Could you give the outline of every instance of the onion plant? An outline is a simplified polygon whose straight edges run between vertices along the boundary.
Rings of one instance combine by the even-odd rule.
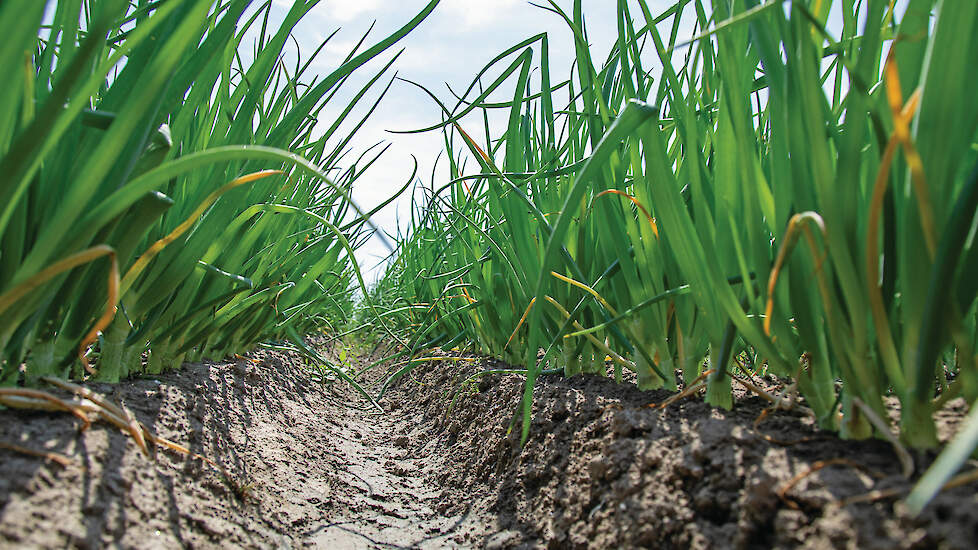
[[[387,81],[395,55],[339,110],[333,98],[354,71],[384,52],[422,22],[439,2],[434,0],[402,28],[371,46],[366,35],[330,74],[310,75],[310,58],[286,64],[285,48],[297,23],[318,4],[318,0],[295,0],[277,27],[270,24],[271,0],[254,5],[248,0],[57,0],[10,0],[0,4],[0,26],[8,33],[0,49],[0,68],[9,78],[0,95],[0,243],[0,383],[32,382],[43,376],[85,376],[84,367],[103,380],[178,367],[183,359],[216,358],[246,350],[257,342],[341,327],[351,312],[353,289],[364,287],[353,253],[374,229],[350,198],[350,187],[384,150],[370,150],[358,159],[345,158],[350,137],[337,130],[347,118],[370,116],[376,104],[355,110],[370,88]]]
[[[527,368],[522,437],[527,437],[535,377],[550,363],[570,374],[605,371],[605,360],[635,372],[641,388],[677,388],[677,373],[687,387],[703,384],[708,403],[730,408],[733,381],[743,373],[762,371],[790,380],[822,426],[854,439],[897,429],[905,444],[925,448],[937,444],[934,414],[952,397],[978,400],[975,340],[976,185],[978,106],[966,76],[978,50],[978,7],[973,2],[910,0],[901,14],[887,0],[782,2],[681,0],[658,14],[646,0],[616,2],[618,38],[610,52],[600,60],[590,46],[580,0],[567,10],[552,0],[540,6],[567,23],[577,55],[569,77],[551,75],[548,35],[541,34],[514,46],[488,64],[453,104],[442,103],[444,120],[417,131],[441,130],[445,137],[448,173],[416,193],[415,210],[395,260],[374,294],[395,306],[401,326],[414,326],[414,349],[431,342],[466,343]],[[937,489],[975,446],[957,446],[954,460],[928,486]],[[887,396],[899,401],[899,424],[885,426]],[[496,108],[508,113],[508,123],[498,132],[487,122]],[[680,36],[681,20],[695,21],[695,36]],[[832,12],[841,14],[841,24],[828,24]]]

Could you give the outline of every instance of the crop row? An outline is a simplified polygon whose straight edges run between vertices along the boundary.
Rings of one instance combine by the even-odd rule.
[[[595,62],[579,0],[566,12],[552,1],[542,7],[566,21],[573,37],[576,61],[567,79],[551,75],[548,35],[537,35],[501,53],[444,112],[443,121],[418,131],[443,131],[449,176],[416,191],[410,228],[403,234],[395,261],[371,296],[385,305],[414,348],[466,345],[526,368],[523,434],[527,438],[535,379],[544,368],[604,374],[610,360],[618,378],[632,370],[641,388],[704,390],[707,403],[730,408],[733,383],[750,384],[752,374],[771,374],[791,382],[778,394],[755,390],[784,408],[802,401],[821,426],[851,438],[888,436],[895,428],[906,445],[924,448],[937,444],[934,416],[953,397],[978,400],[975,342],[978,246],[974,242],[978,185],[976,134],[978,107],[969,75],[978,53],[978,3],[912,0],[899,15],[886,0],[769,2],[680,0],[660,14],[644,2],[617,1],[618,38],[608,56]],[[978,420],[974,415],[915,497],[919,504],[960,466],[978,442]],[[496,136],[489,121],[500,108],[509,120]],[[888,400],[898,400],[899,422],[891,427]],[[683,20],[696,22],[693,40],[679,32]]]
[[[371,149],[358,159],[346,158],[350,136],[337,129],[373,112],[375,104],[356,110],[370,88],[387,78],[393,58],[338,108],[334,98],[355,70],[391,47],[435,9],[435,0],[403,28],[371,46],[364,37],[332,73],[310,76],[310,64],[332,35],[304,62],[286,63],[285,50],[295,26],[319,1],[296,0],[276,27],[271,21],[272,2],[252,6],[250,0],[58,0],[9,0],[0,4],[0,27],[7,33],[0,49],[0,72],[6,76],[0,104],[0,384],[31,383],[44,376],[109,379],[179,367],[182,361],[240,353],[260,342],[282,340],[344,324],[353,306],[352,291],[365,288],[353,254],[373,230],[368,217],[350,199],[350,188],[383,151]]]

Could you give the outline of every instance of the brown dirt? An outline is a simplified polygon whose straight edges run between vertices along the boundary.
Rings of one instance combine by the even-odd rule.
[[[178,373],[92,388],[123,404],[153,430],[223,464],[237,483],[234,490],[211,468],[197,460],[161,451],[152,462],[122,432],[101,422],[80,433],[78,421],[65,414],[0,411],[0,440],[64,454],[73,460],[67,467],[0,449],[0,548],[229,548],[723,548],[973,548],[978,538],[978,502],[974,485],[943,494],[918,518],[912,520],[895,500],[845,505],[840,501],[876,489],[907,488],[891,448],[878,441],[846,442],[820,432],[796,413],[777,413],[754,429],[752,424],[765,405],[757,398],[741,395],[733,411],[713,410],[695,398],[656,411],[645,406],[670,396],[595,377],[543,377],[538,384],[531,441],[520,451],[516,445],[522,379],[516,375],[483,377],[464,391],[450,411],[449,404],[461,379],[496,362],[459,363],[439,362],[420,367],[393,387],[383,401],[384,416],[346,406],[358,401],[346,385],[312,383],[299,358],[261,350],[250,360],[188,365]],[[811,474],[780,499],[777,489],[821,460],[854,460],[862,469],[837,464]],[[942,437],[950,435],[966,409],[963,401],[942,418]],[[933,457],[917,457],[923,466]]]
[[[93,385],[89,387],[124,405],[152,430],[224,465],[239,487],[234,491],[212,467],[182,455],[159,451],[155,462],[145,457],[121,431],[102,422],[80,433],[80,423],[69,415],[0,410],[0,441],[61,453],[73,459],[67,468],[0,448],[0,548],[331,548],[461,547],[488,527],[477,511],[435,512],[446,507],[429,480],[442,465],[436,452],[424,457],[411,454],[405,446],[412,422],[409,418],[369,414],[343,405],[355,400],[345,384],[325,385],[311,382],[298,357],[261,350],[251,355],[260,363],[242,360],[218,364],[190,364],[180,371],[152,379],[138,379],[116,385]]]
[[[783,412],[770,416],[754,430],[753,423],[767,405],[759,398],[740,394],[733,411],[716,410],[694,397],[658,410],[647,407],[673,395],[666,392],[641,392],[634,386],[595,376],[543,377],[536,388],[531,437],[524,449],[515,451],[520,425],[514,410],[522,395],[523,378],[517,375],[488,375],[466,390],[449,413],[450,391],[471,374],[490,368],[506,368],[491,361],[477,366],[439,366],[417,369],[400,386],[402,401],[411,396],[426,413],[429,436],[450,462],[438,478],[447,496],[463,491],[487,502],[504,532],[489,541],[494,548],[825,548],[854,549],[935,548],[971,549],[978,546],[978,493],[975,484],[942,494],[916,519],[894,498],[864,504],[846,504],[842,501],[876,490],[909,489],[891,446],[881,441],[844,441],[820,430],[798,413]],[[941,438],[951,437],[967,408],[959,399],[939,418]],[[813,472],[780,498],[777,491],[818,462],[838,460],[838,464]],[[918,467],[932,462],[933,454],[917,456]]]

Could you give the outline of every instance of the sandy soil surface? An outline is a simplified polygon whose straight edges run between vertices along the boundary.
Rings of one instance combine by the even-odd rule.
[[[872,490],[908,487],[891,448],[879,441],[845,442],[815,429],[807,419],[793,413],[777,413],[755,428],[753,424],[765,405],[755,397],[741,396],[733,412],[714,410],[694,398],[657,410],[647,406],[667,399],[666,392],[644,392],[597,377],[544,377],[537,387],[533,437],[519,450],[516,410],[523,382],[519,375],[485,376],[466,386],[451,407],[459,383],[471,374],[496,365],[492,360],[424,364],[394,386],[382,402],[385,414],[370,414],[346,385],[313,383],[298,356],[261,350],[245,358],[217,364],[195,364],[168,375],[91,388],[124,405],[154,431],[220,463],[230,473],[230,483],[204,462],[164,450],[147,459],[123,432],[102,422],[80,432],[80,422],[67,414],[0,411],[0,441],[63,454],[72,461],[66,466],[0,448],[0,548],[640,548],[974,548],[978,537],[978,500],[975,485],[943,494],[918,518],[910,518],[896,499],[849,505],[845,500]],[[943,436],[951,434],[966,408],[962,402],[942,420]],[[812,473],[780,496],[785,485],[823,460],[834,464]],[[378,369],[366,382],[383,379]],[[924,466],[932,455],[917,457]]]

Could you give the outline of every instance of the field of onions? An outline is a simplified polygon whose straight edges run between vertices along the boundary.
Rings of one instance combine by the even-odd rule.
[[[962,77],[978,46],[973,33],[978,11],[970,3],[911,1],[899,15],[888,2],[712,2],[679,2],[660,14],[640,0],[638,13],[620,1],[618,44],[602,58],[588,48],[580,2],[567,12],[550,3],[577,36],[575,69],[570,75],[549,73],[547,36],[535,36],[505,52],[479,74],[466,94],[446,107],[443,122],[451,177],[416,192],[415,211],[392,266],[372,296],[396,309],[415,352],[429,345],[466,346],[526,368],[522,437],[528,438],[534,383],[541,370],[558,367],[568,376],[605,373],[606,362],[613,363],[616,380],[631,370],[640,389],[666,388],[689,396],[703,390],[707,404],[731,408],[733,386],[744,385],[779,408],[802,407],[820,426],[849,438],[886,437],[899,447],[928,448],[937,444],[934,417],[953,397],[977,400],[974,236],[978,198],[977,102]],[[968,459],[978,443],[978,417],[975,413],[909,499],[918,510]],[[483,112],[506,108],[510,123],[501,136],[483,131]],[[781,392],[769,393],[749,382],[753,375],[766,373],[791,380]],[[701,33],[690,39],[675,32],[684,11],[695,12]],[[510,104],[485,104],[487,94],[504,85],[514,92]],[[825,27],[832,9],[841,10],[841,35]],[[499,79],[485,84],[481,75],[508,62]],[[888,417],[894,397],[900,412],[896,421]],[[540,55],[541,71],[531,72],[534,55]],[[652,67],[662,67],[660,80],[649,77]]]
[[[292,29],[320,2],[294,0],[280,26],[269,23],[272,0],[4,0],[0,5],[0,73],[8,75],[0,97],[0,400],[4,408],[66,412],[109,420],[143,447],[168,446],[214,465],[226,480],[236,476],[219,458],[160,437],[125,408],[93,393],[92,385],[178,374],[185,362],[260,361],[270,353],[293,354],[310,386],[342,387],[352,416],[412,406],[402,387],[443,363],[484,365],[435,382],[450,401],[446,415],[484,379],[518,379],[521,398],[510,404],[513,451],[547,435],[534,427],[542,377],[604,377],[644,392],[669,392],[655,407],[668,408],[697,399],[722,412],[753,398],[765,403],[761,418],[791,414],[842,440],[881,440],[913,490],[876,495],[898,500],[917,515],[944,489],[974,487],[978,444],[978,243],[978,105],[969,73],[978,54],[978,4],[969,0],[678,0],[670,6],[648,0],[607,2],[618,16],[618,39],[609,52],[590,46],[582,1],[544,1],[538,8],[565,22],[573,39],[574,67],[551,67],[549,34],[532,36],[497,55],[453,98],[416,85],[442,108],[443,118],[410,133],[439,132],[445,151],[429,182],[404,173],[403,186],[367,212],[350,193],[384,149],[351,156],[348,143],[377,106],[363,98],[393,78],[397,57],[390,51],[439,7],[434,0],[399,30],[379,40],[365,36],[332,73],[312,74],[313,58],[285,62]],[[366,281],[355,252],[379,232],[370,216],[396,200],[411,200],[411,212],[379,281]],[[335,99],[355,71],[384,53],[390,59],[340,108]],[[953,434],[940,437],[938,422],[953,410],[960,417]],[[36,454],[29,439],[2,447]],[[683,19],[696,21],[694,36],[679,31]],[[237,495],[251,485],[231,481]]]

